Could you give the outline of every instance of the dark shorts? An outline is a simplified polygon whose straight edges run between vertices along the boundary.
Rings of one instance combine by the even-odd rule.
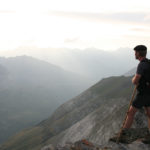
[[[150,95],[142,94],[137,94],[135,98],[132,103],[132,106],[139,109],[143,107],[143,106],[146,107],[150,107]]]

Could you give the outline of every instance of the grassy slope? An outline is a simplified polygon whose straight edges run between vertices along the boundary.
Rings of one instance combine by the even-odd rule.
[[[131,78],[122,76],[120,77],[112,77],[104,79],[99,82],[93,86],[91,87],[80,95],[71,100],[69,100],[74,102],[70,107],[66,108],[69,101],[60,106],[54,113],[51,117],[32,128],[24,130],[20,132],[11,138],[3,145],[2,144],[1,150],[26,150],[28,149],[33,150],[37,150],[44,146],[47,141],[61,132],[68,128],[75,123],[82,119],[89,113],[97,109],[97,106],[101,104],[102,102],[97,100],[102,98],[100,97],[105,97],[105,99],[113,98],[126,97],[130,97],[132,92],[133,87],[131,83]],[[76,107],[80,107],[80,113],[76,111]],[[89,96],[87,93],[90,91],[90,92]],[[97,105],[93,104],[97,103]],[[86,95],[85,97],[83,96]]]

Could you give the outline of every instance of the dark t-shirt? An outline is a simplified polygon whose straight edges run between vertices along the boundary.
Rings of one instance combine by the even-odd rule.
[[[150,94],[150,86],[148,85],[150,82],[150,61],[146,58],[141,61],[140,62],[138,65],[136,73],[141,75],[141,78],[139,82],[139,87],[138,85],[137,90],[141,92],[141,93],[145,93]]]

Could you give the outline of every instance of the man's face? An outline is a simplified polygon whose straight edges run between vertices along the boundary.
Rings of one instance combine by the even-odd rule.
[[[138,59],[139,59],[140,55],[139,57],[139,52],[135,51],[135,58]]]

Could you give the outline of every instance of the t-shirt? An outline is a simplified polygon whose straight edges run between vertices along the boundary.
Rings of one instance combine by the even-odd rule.
[[[149,94],[150,94],[150,87],[148,85],[150,82],[150,63],[149,59],[146,58],[141,61],[140,62],[138,65],[136,73],[141,75],[141,79],[140,79],[138,88],[136,88],[140,91],[145,92]]]

